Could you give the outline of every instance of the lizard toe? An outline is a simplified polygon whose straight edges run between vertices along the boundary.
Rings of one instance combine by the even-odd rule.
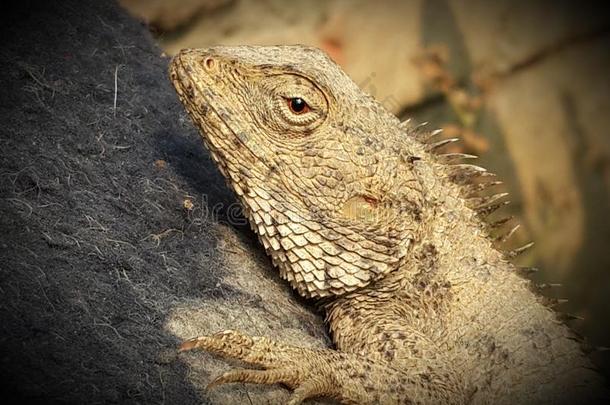
[[[333,397],[333,388],[336,388],[329,379],[317,377],[315,377],[302,383],[302,384],[295,388],[286,405],[297,405],[310,398],[328,396]]]
[[[288,368],[281,368],[279,369],[262,370],[250,369],[234,369],[226,372],[216,378],[208,384],[207,389],[210,389],[222,384],[239,382],[244,383],[265,384],[269,385],[279,383],[285,384],[292,387],[298,379],[298,373],[296,370]]]

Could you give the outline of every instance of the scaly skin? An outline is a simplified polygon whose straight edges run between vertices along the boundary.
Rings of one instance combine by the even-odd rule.
[[[432,144],[416,129],[400,121],[362,91],[325,54],[317,49],[299,46],[243,47],[184,50],[171,63],[171,80],[223,175],[240,199],[250,223],[282,276],[303,296],[322,300],[337,350],[316,350],[287,346],[262,337],[247,337],[233,330],[185,341],[181,350],[202,349],[258,367],[263,370],[234,370],[221,376],[211,384],[233,382],[282,383],[293,389],[292,404],[314,396],[331,397],[343,403],[552,403],[592,401],[605,395],[599,378],[567,329],[530,289],[529,282],[519,276],[505,254],[496,249],[480,217],[494,210],[496,198],[486,199],[475,194],[491,184],[488,173],[476,166],[447,163],[456,156],[434,154],[438,145]],[[301,110],[297,98],[307,103]]]

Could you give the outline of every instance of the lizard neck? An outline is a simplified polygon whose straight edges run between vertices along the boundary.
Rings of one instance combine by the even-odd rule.
[[[553,381],[571,388],[567,392],[577,392],[576,384],[589,381],[583,390],[596,388],[598,382],[588,360],[572,337],[568,328],[556,320],[555,315],[529,288],[529,282],[516,274],[514,266],[504,260],[482,234],[458,228],[465,222],[460,220],[453,231],[437,239],[434,232],[415,246],[409,262],[373,285],[338,298],[326,306],[328,323],[337,349],[380,358],[401,367],[449,367],[453,373],[463,376],[470,388],[500,400],[508,389],[516,403],[543,400],[554,394],[553,388],[540,382]],[[454,239],[452,232],[463,236]],[[478,402],[476,393],[472,401]]]
[[[441,179],[428,184],[421,182],[424,199],[421,212],[421,231],[399,268],[374,283],[352,293],[339,296],[327,306],[327,318],[337,346],[344,350],[363,350],[362,342],[366,341],[371,351],[384,351],[383,347],[388,328],[395,331],[415,331],[437,341],[446,332],[450,311],[460,299],[459,294],[469,290],[462,287],[478,278],[485,280],[492,278],[498,273],[512,271],[512,267],[494,247],[484,231],[483,225],[474,211],[467,207],[459,186],[444,178],[446,168],[424,159],[413,167],[420,179]],[[493,294],[494,283],[489,283],[489,293]]]

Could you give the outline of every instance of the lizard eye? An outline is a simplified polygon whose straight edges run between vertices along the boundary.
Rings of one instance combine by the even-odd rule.
[[[298,115],[306,113],[310,111],[311,109],[307,103],[303,99],[298,97],[293,97],[295,98],[288,98],[287,100],[288,106],[291,112]]]

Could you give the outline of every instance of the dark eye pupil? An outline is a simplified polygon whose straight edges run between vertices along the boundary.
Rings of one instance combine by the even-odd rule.
[[[290,103],[291,109],[295,112],[301,112],[305,109],[306,105],[305,101],[303,99],[299,98],[291,98]]]

